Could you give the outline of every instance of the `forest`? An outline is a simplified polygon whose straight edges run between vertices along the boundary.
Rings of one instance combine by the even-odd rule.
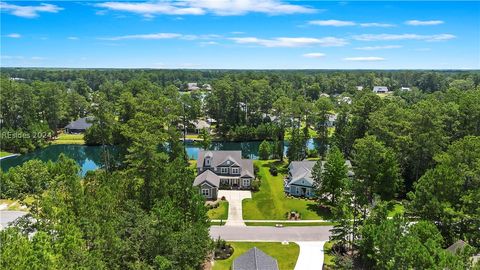
[[[325,171],[314,167],[314,178],[317,183],[318,207],[329,209],[336,224],[332,231],[337,269],[464,269],[474,267],[470,257],[480,251],[480,76],[479,71],[356,71],[286,70],[282,71],[69,69],[28,69],[2,68],[0,98],[1,150],[21,154],[47,146],[70,121],[87,116],[94,117],[85,135],[87,145],[117,145],[122,147],[122,163],[113,162],[106,147],[104,153],[105,167],[80,178],[75,162],[63,156],[56,162],[30,161],[1,174],[1,198],[18,199],[29,198],[30,213],[14,226],[0,232],[2,269],[31,269],[32,262],[44,269],[200,269],[213,250],[204,200],[192,185],[194,177],[182,141],[182,125],[188,121],[211,118],[216,120],[214,133],[205,137],[203,148],[207,149],[210,141],[240,141],[255,140],[267,142],[260,149],[262,158],[295,161],[311,158],[328,161]],[[404,201],[405,212],[387,218],[386,207],[393,201]],[[462,254],[451,255],[444,250],[459,239],[469,244]],[[212,91],[188,91],[187,83],[211,84]],[[351,160],[355,173],[353,182],[346,177],[345,160]],[[392,93],[383,96],[372,92],[373,86],[388,86]],[[333,113],[337,116],[334,129],[325,124]],[[309,138],[319,142],[313,151],[306,148]],[[284,156],[283,145],[288,142],[289,148]]]

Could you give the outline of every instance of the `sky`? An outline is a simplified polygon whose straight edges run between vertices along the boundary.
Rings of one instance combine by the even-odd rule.
[[[108,2],[100,1],[0,1],[1,17],[1,32],[0,63],[2,67],[50,67],[95,68],[264,69],[480,69],[480,2],[386,1],[360,2],[256,0],[196,0],[126,1],[112,0]]]

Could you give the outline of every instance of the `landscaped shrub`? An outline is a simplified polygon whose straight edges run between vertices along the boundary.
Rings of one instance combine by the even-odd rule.
[[[234,250],[232,246],[226,243],[226,241],[222,239],[218,238],[214,243],[215,250],[214,251],[214,258],[217,260],[223,260],[227,259],[233,254]]]
[[[317,149],[308,149],[307,152],[307,157],[310,158],[315,158],[319,157],[319,155]]]
[[[278,175],[278,171],[277,167],[273,164],[270,164],[270,166],[269,171],[272,176],[276,176]]]
[[[260,179],[256,179],[252,181],[251,186],[251,190],[255,192],[258,191],[259,191],[261,183],[261,180]]]
[[[222,196],[221,199],[223,201],[227,200],[226,199],[225,196]]]
[[[258,164],[254,163],[254,171],[255,175],[258,175],[259,169]]]

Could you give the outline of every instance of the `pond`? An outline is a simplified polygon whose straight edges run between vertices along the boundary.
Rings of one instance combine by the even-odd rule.
[[[101,146],[66,145],[52,145],[45,148],[37,150],[27,154],[3,159],[0,162],[1,171],[7,171],[9,168],[20,165],[29,160],[34,159],[39,159],[43,161],[56,161],[62,152],[68,157],[74,159],[81,168],[81,175],[84,176],[89,171],[94,170],[103,166],[103,152]],[[244,158],[258,159],[258,151],[261,141],[250,141],[246,142],[213,142],[211,150],[241,150]],[[200,147],[192,143],[187,143],[186,147],[187,153],[190,159],[197,159]],[[317,141],[310,139],[308,142],[308,148],[313,149],[317,146]],[[118,150],[114,147],[110,147],[111,152],[114,156],[118,155]],[[288,148],[288,142],[285,142],[284,153]]]

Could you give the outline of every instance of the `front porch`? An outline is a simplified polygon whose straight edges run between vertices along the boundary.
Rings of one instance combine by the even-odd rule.
[[[250,189],[251,185],[251,179],[249,178],[242,178],[238,177],[236,178],[224,178],[220,179],[220,189]]]

